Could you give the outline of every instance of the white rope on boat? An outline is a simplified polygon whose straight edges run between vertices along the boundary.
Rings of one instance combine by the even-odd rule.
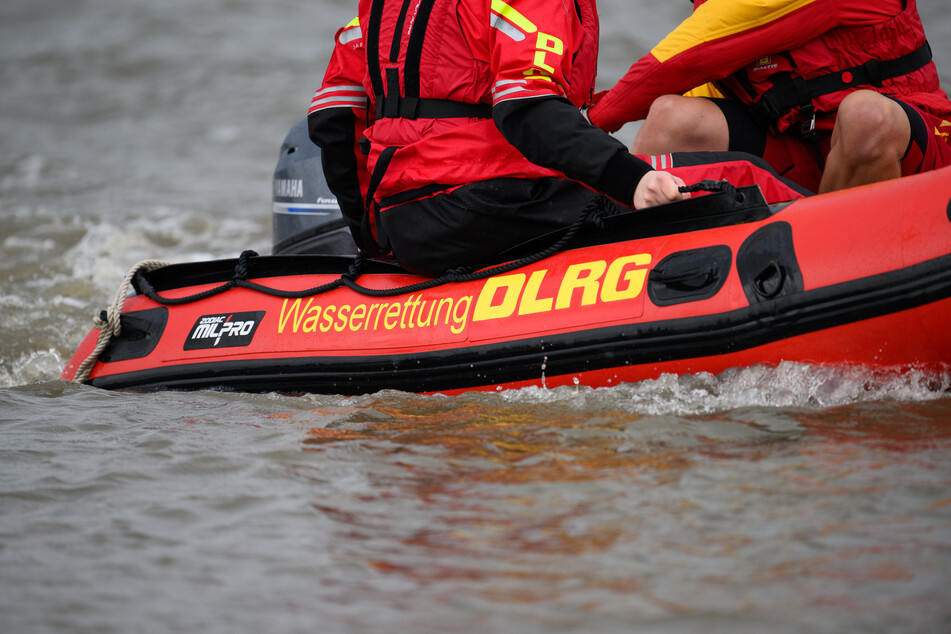
[[[82,383],[88,378],[94,365],[113,337],[119,335],[121,331],[120,318],[126,297],[133,278],[138,271],[143,270],[147,272],[169,265],[169,263],[164,261],[151,259],[141,261],[129,270],[119,288],[112,304],[106,311],[106,321],[97,317],[94,321],[94,327],[100,330],[95,349],[78,367],[72,382]]]

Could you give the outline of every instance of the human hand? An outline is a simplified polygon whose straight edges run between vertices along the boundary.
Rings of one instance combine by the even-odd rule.
[[[679,187],[685,186],[685,182],[680,178],[664,171],[650,171],[642,177],[635,190],[633,201],[633,208],[638,209],[659,205],[691,197],[691,193],[680,193]]]

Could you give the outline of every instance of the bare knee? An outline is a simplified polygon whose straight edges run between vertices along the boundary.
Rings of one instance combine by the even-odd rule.
[[[850,94],[841,102],[832,135],[831,145],[819,190],[822,193],[895,178],[901,175],[901,161],[908,147],[911,136],[911,124],[903,108],[896,102],[872,91],[862,90]]]
[[[833,140],[845,157],[857,162],[880,160],[900,160],[910,138],[910,125],[903,109],[895,102],[874,91],[862,90],[850,94],[844,98],[838,109]]]
[[[703,150],[720,151],[728,149],[729,139],[726,120],[719,108],[707,99],[674,95],[666,95],[658,98],[653,102],[648,115],[637,135],[631,150],[637,154],[658,154],[676,151],[696,151]]]

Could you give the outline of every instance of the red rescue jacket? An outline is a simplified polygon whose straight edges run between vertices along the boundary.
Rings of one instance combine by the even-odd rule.
[[[674,30],[647,55],[632,66],[626,75],[590,112],[592,122],[607,130],[617,129],[627,121],[643,119],[654,99],[665,94],[680,94],[712,80],[723,91],[752,106],[753,116],[781,131],[812,116],[808,108],[820,113],[833,113],[847,93],[863,87],[896,97],[939,115],[951,114],[951,104],[941,89],[914,0],[696,0],[694,14]]]
[[[942,114],[949,105],[940,89],[938,76],[914,0],[907,0],[904,9],[893,18],[864,26],[850,26],[833,29],[789,51],[763,57],[716,84],[724,92],[748,104],[760,123],[774,125],[781,132],[811,117],[811,112],[801,112],[804,106],[811,106],[815,113],[835,113],[844,96],[860,87],[900,98],[908,103]]]
[[[597,12],[593,0],[584,0],[576,4],[536,0],[424,0],[414,3],[379,0],[360,0],[359,11],[366,49],[367,71],[364,83],[375,119],[365,133],[370,142],[368,167],[374,173],[386,148],[395,148],[380,176],[375,196],[380,202],[400,193],[403,200],[436,187],[446,189],[467,183],[501,177],[537,178],[563,175],[558,170],[532,163],[504,138],[491,118],[492,106],[507,100],[556,96],[565,97],[578,108],[590,103],[594,87],[598,32]]]

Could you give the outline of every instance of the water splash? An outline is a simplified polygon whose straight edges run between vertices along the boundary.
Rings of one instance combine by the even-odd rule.
[[[874,371],[860,367],[832,367],[789,362],[784,362],[776,366],[760,365],[727,370],[717,375],[702,373],[680,376],[665,374],[656,379],[623,384],[607,388],[563,387],[544,389],[535,387],[501,392],[502,398],[513,401],[531,403],[563,402],[566,407],[583,409],[595,406],[599,403],[610,403],[627,411],[655,415],[673,414],[678,415],[715,413],[743,407],[795,407],[822,408],[867,401],[925,401],[942,397],[951,387],[951,372],[939,375],[915,369],[903,371]]]

